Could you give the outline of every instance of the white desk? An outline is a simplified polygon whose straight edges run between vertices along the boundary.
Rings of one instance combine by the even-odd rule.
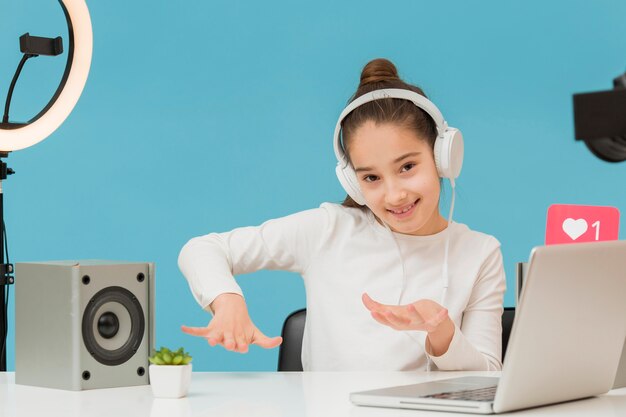
[[[349,392],[393,385],[409,384],[435,378],[445,378],[463,375],[498,375],[498,373],[478,372],[388,373],[336,373],[332,372],[286,373],[269,372],[265,373],[194,373],[188,397],[178,400],[154,399],[149,386],[106,389],[76,392],[16,385],[13,373],[0,373],[0,417],[33,417],[37,416],[90,417],[120,417],[124,416],[143,417],[188,417],[193,416],[214,417],[283,417],[321,417],[344,416],[356,417],[417,416],[459,416],[463,414],[363,407],[352,406],[348,398]],[[626,387],[595,398],[516,412],[514,416],[566,416],[570,417],[609,416],[626,416]]]

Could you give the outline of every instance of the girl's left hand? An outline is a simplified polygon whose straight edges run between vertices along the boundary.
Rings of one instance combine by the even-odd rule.
[[[378,322],[397,330],[414,330],[425,331],[429,333],[435,332],[442,323],[446,322],[449,318],[447,309],[436,302],[428,299],[424,299],[405,305],[387,305],[376,302],[365,293],[362,296],[362,300],[367,309],[371,312],[372,317]]]

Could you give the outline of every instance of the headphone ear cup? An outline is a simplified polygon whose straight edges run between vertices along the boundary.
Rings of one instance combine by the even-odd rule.
[[[442,136],[437,137],[434,148],[434,158],[439,176],[443,178],[456,179],[460,174],[463,165],[464,147],[463,137],[460,130],[453,128],[448,128]]]
[[[362,205],[366,205],[365,199],[361,191],[357,181],[356,174],[350,165],[348,164],[343,168],[343,163],[339,162],[336,167],[336,174],[339,181],[343,188],[346,192],[357,204]]]

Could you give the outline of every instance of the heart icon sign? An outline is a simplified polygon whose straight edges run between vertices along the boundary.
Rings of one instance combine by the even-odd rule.
[[[563,231],[573,240],[575,240],[584,234],[588,230],[588,225],[585,219],[579,219],[575,220],[571,218],[566,218],[562,225]]]
[[[575,244],[585,242],[594,242],[601,241],[618,240],[619,230],[619,211],[616,207],[554,204],[548,208],[547,216],[545,241],[546,245],[558,244]]]

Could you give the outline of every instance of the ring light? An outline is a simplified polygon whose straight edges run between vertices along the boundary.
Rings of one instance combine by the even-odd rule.
[[[0,128],[0,151],[8,152],[23,149],[34,145],[45,139],[61,125],[70,114],[77,102],[84,88],[90,68],[93,44],[93,37],[90,16],[85,0],[58,0],[64,12],[68,27],[69,38],[68,59],[62,79],[55,93],[45,108],[25,125],[17,124],[8,127]]]

